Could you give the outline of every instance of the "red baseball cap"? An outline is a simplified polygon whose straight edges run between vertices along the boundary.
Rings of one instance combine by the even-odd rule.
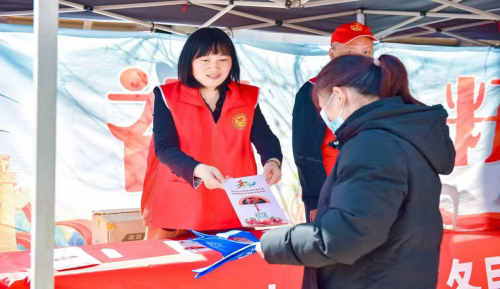
[[[362,37],[371,37],[374,41],[378,41],[370,31],[370,28],[358,22],[354,22],[352,23],[348,23],[340,25],[334,32],[331,39],[331,45],[335,42],[340,42],[338,43],[346,44],[352,41],[357,38]]]

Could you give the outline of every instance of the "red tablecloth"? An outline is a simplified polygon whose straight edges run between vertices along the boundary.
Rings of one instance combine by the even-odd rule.
[[[269,265],[256,254],[229,263],[198,279],[194,278],[195,274],[191,270],[205,267],[222,258],[220,253],[213,251],[180,254],[160,240],[131,242],[85,246],[80,247],[85,251],[103,263],[99,266],[62,272],[55,272],[55,288],[104,288],[108,289],[119,288],[179,288],[186,289],[227,288],[250,289],[260,288],[293,289],[301,288],[303,268],[294,266]],[[0,288],[29,288],[28,273],[30,262],[29,252],[11,252],[0,254]],[[116,249],[124,258],[110,259],[100,251],[105,248]]]
[[[500,232],[496,233],[470,233],[450,231],[445,231],[443,241],[441,248],[439,284],[438,289],[454,289],[459,288],[492,289],[496,289],[500,288]]]
[[[220,259],[222,255],[213,251],[198,253],[179,254],[160,240],[84,246],[80,248],[104,263],[96,267],[55,273],[56,288],[157,288],[227,288],[250,289],[261,288],[266,289],[275,284],[277,289],[289,289],[300,288],[303,274],[301,267],[290,266],[270,265],[263,261],[257,254],[229,263],[199,279],[195,279],[192,270],[207,266]],[[439,282],[438,289],[456,289],[461,285],[465,288],[480,287],[484,289],[500,289],[500,234],[466,233],[445,231],[441,253]],[[30,257],[28,252],[0,253],[0,288],[29,288],[28,273]],[[109,259],[100,250],[104,248],[117,249],[125,258]]]

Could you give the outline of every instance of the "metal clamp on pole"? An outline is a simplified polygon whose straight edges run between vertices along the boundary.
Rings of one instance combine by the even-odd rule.
[[[155,31],[155,24],[156,23],[152,22],[151,23],[150,33],[154,33]]]
[[[357,12],[356,14],[356,18],[357,22],[362,23],[360,24],[366,25],[366,18],[364,13],[365,9],[364,8],[360,8]]]
[[[94,11],[94,7],[92,6],[85,5],[84,8],[85,11],[93,12]]]
[[[275,23],[277,26],[282,26],[283,25],[283,21],[281,20],[276,20]]]
[[[290,9],[292,4],[292,1],[290,0],[286,0],[285,5],[286,9]]]

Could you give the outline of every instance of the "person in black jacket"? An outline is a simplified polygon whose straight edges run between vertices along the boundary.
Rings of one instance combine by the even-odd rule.
[[[317,204],[321,189],[336,160],[338,150],[333,148],[327,144],[335,139],[333,133],[327,129],[311,99],[310,94],[316,80],[316,77],[306,82],[300,89],[296,96],[293,110],[292,129],[292,139],[294,159],[298,169],[299,178],[302,190],[302,199],[305,209],[307,222],[313,221],[317,211]],[[344,55],[353,54],[371,56],[373,55],[373,43],[376,39],[370,31],[369,27],[357,22],[340,25],[334,32],[331,39],[331,48],[328,53],[331,59]]]
[[[440,174],[450,174],[454,169],[455,151],[446,122],[448,114],[441,105],[425,106],[414,99],[409,92],[407,73],[402,63],[395,56],[383,55],[376,61],[369,57],[352,55],[339,57],[331,61],[320,73],[313,92],[313,100],[321,109],[321,115],[328,127],[335,132],[336,139],[333,144],[339,149],[337,163],[322,189],[317,216],[314,222],[266,232],[256,250],[271,264],[306,265],[303,288],[368,289],[428,289],[437,287],[440,251],[443,229],[439,205],[441,187]]]

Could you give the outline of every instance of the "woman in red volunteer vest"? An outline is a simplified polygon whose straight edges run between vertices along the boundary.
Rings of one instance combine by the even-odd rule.
[[[222,30],[214,28],[202,28],[193,33],[185,43],[178,64],[179,81],[157,87],[154,91],[155,95],[153,126],[153,137],[148,157],[148,163],[141,205],[144,223],[148,227],[146,239],[175,237],[185,234],[187,228],[202,231],[238,228],[242,226],[224,190],[222,184],[227,177],[241,177],[258,174],[252,146],[252,142],[261,156],[265,176],[269,185],[275,185],[281,178],[281,167],[282,155],[279,141],[269,128],[258,104],[259,88],[239,83],[240,69],[234,46],[231,40]]]

